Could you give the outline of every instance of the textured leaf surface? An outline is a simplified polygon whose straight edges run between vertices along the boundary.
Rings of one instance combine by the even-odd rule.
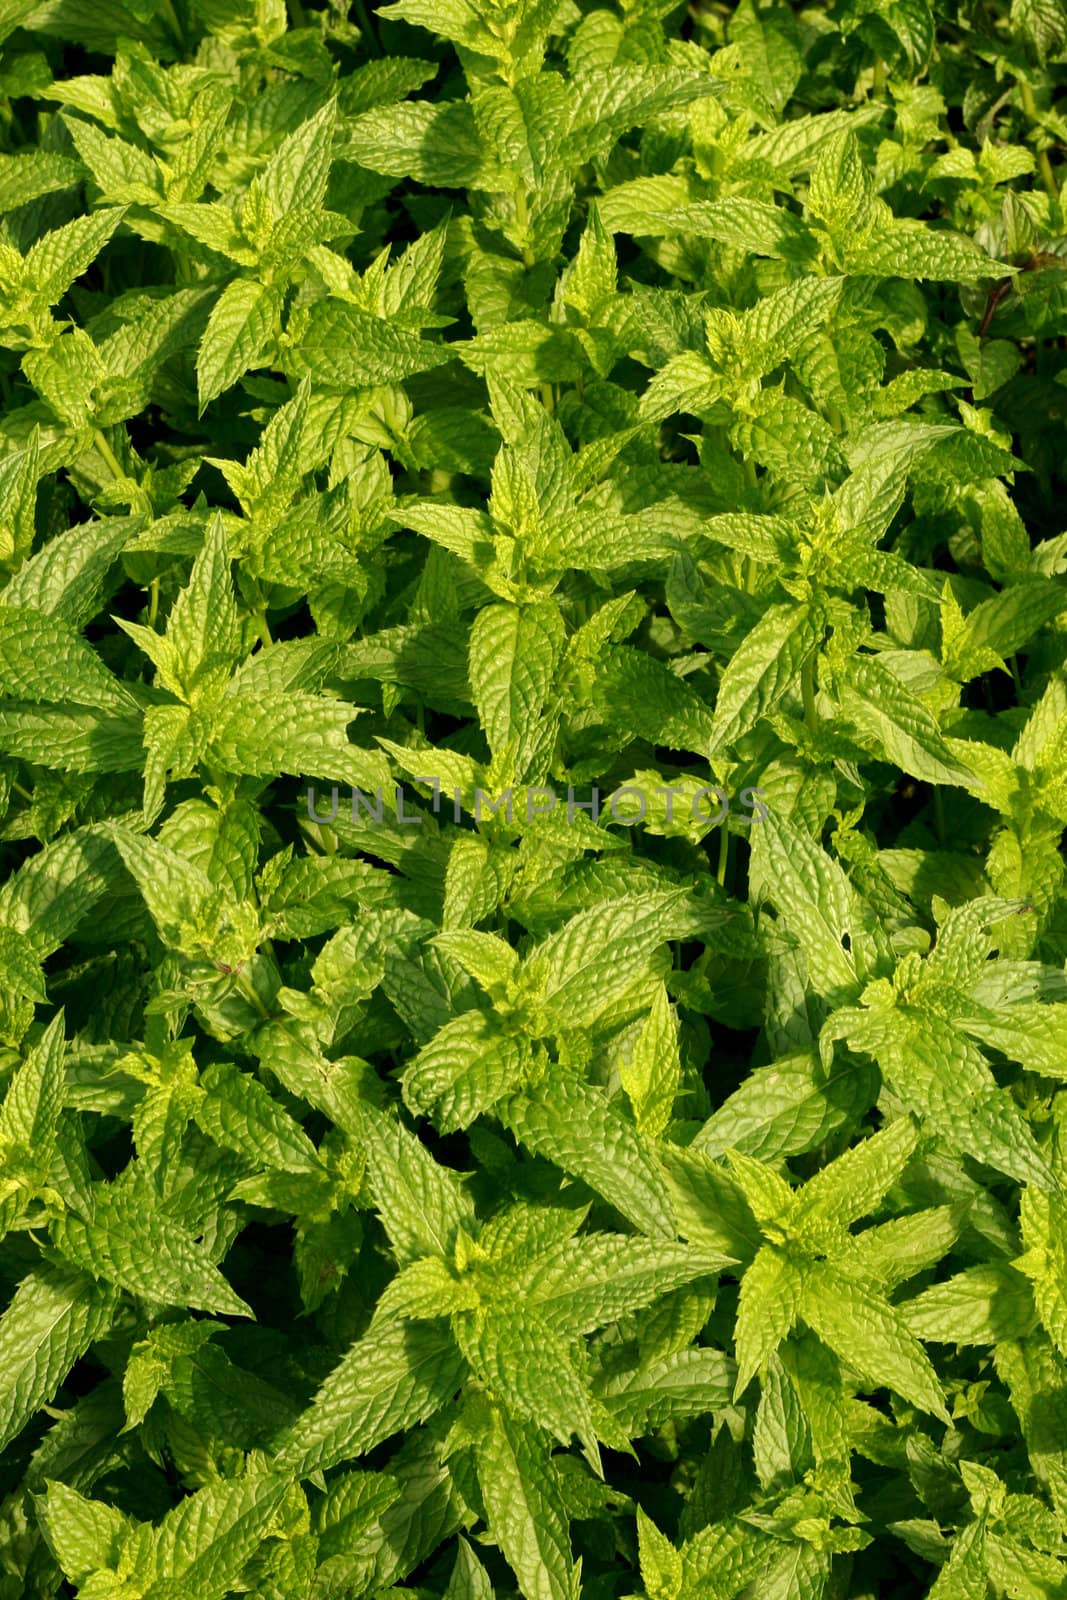
[[[19,1433],[40,1406],[52,1400],[60,1383],[94,1340],[106,1330],[113,1316],[115,1301],[111,1291],[97,1286],[88,1274],[58,1267],[39,1267],[25,1277],[0,1319],[0,1350],[3,1354],[3,1378],[0,1390],[0,1435],[5,1445]]]
[[[319,1389],[309,1409],[279,1442],[275,1459],[280,1468],[302,1476],[363,1455],[379,1442],[432,1416],[455,1392],[465,1374],[465,1365],[448,1334],[433,1324],[385,1322],[355,1343]]]

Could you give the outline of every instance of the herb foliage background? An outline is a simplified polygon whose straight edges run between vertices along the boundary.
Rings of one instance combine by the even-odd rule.
[[[1058,192],[1067,16],[1060,1],[839,0],[824,6],[401,0],[377,9],[266,0],[4,0],[0,7],[0,568],[0,1079],[0,1598],[340,1600],[377,1594],[539,1600],[1067,1595],[1067,985],[1064,442],[1067,251]],[[525,820],[532,790],[588,802],[591,786],[660,791],[636,825],[560,803]],[[769,815],[699,820],[694,793],[759,787]],[[306,782],[343,797],[333,826],[308,819]],[[474,812],[475,788],[515,792],[515,814]],[[420,796],[417,827],[396,817],[395,783]],[[385,788],[382,819],[347,798]]]

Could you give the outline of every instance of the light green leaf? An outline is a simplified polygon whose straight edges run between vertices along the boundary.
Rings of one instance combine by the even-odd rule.
[[[372,387],[397,381],[448,363],[456,354],[449,347],[435,344],[355,306],[331,299],[315,304],[296,338],[289,340],[283,355],[284,367],[296,377],[310,375],[315,382],[343,388]]]
[[[175,1216],[164,1211],[146,1183],[136,1184],[120,1179],[111,1184],[97,1183],[91,1188],[92,1210],[89,1218],[68,1214],[53,1227],[56,1247],[75,1267],[150,1301],[240,1316],[253,1316],[251,1309],[232,1289],[214,1263],[209,1250]]]
[[[201,413],[212,400],[239,381],[249,369],[261,363],[275,334],[281,303],[279,290],[274,284],[235,278],[223,291],[212,311],[199,346],[197,358],[197,385]]]
[[[763,1245],[743,1276],[734,1335],[737,1365],[734,1395],[740,1398],[754,1376],[763,1368],[779,1345],[790,1333],[801,1311],[806,1267],[802,1268],[781,1250],[772,1245]]]
[[[924,782],[975,787],[976,776],[952,754],[943,737],[935,714],[877,657],[856,655],[851,659],[841,680],[839,694],[842,711],[855,728],[861,741],[873,744],[879,756]]]
[[[110,1325],[117,1302],[113,1291],[95,1283],[89,1274],[68,1268],[48,1265],[33,1267],[22,1279],[0,1320],[0,1448],[5,1447],[21,1430],[43,1404],[51,1401],[68,1372]]]
[[[629,1058],[620,1065],[620,1080],[630,1099],[639,1133],[657,1138],[667,1127],[681,1083],[681,1065],[678,1042],[678,1020],[669,1000],[665,985],[659,985],[647,1016],[633,1044]]]
[[[386,1321],[374,1327],[352,1346],[320,1387],[310,1407],[278,1441],[274,1461],[278,1469],[303,1477],[365,1454],[378,1443],[429,1418],[455,1394],[467,1371],[448,1330],[435,1323]]]
[[[855,1368],[872,1387],[888,1386],[916,1406],[946,1422],[948,1418],[941,1386],[933,1367],[899,1311],[857,1281],[835,1269],[828,1261],[812,1261],[806,1266],[799,1311],[812,1330],[844,1361]]]
[[[567,1172],[577,1174],[621,1212],[640,1231],[654,1237],[674,1237],[675,1227],[665,1178],[643,1140],[599,1089],[559,1071],[502,1106],[499,1114],[516,1138],[535,1154],[543,1154]]]
[[[806,832],[773,811],[752,831],[753,886],[774,905],[782,921],[801,946],[812,986],[829,1000],[840,1003],[859,992],[852,936],[857,918],[854,892],[840,865],[816,844]]]
[[[802,665],[816,652],[824,631],[824,620],[818,603],[770,606],[728,662],[719,685],[708,752],[711,757],[733,745],[798,685]]]
[[[475,1451],[479,1486],[485,1503],[489,1528],[515,1575],[522,1594],[530,1600],[577,1600],[580,1585],[579,1570],[573,1562],[568,1521],[557,1472],[541,1433],[533,1424],[511,1417],[497,1405],[489,1407],[485,1427],[479,1430]]]

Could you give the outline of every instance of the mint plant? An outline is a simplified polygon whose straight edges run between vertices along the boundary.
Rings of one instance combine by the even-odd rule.
[[[1067,536],[1062,529],[1067,236],[1061,195],[1067,17],[1058,1],[682,5],[531,0],[4,0],[0,42],[0,1600],[493,1600],[1055,1600],[1067,1593]]]

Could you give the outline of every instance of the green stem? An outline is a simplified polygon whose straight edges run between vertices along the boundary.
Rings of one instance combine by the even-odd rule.
[[[243,970],[235,974],[236,986],[242,994],[264,1019],[268,1019],[270,1014],[265,1007],[251,982],[246,971]]]
[[[373,55],[380,57],[383,53],[364,0],[354,0],[353,6],[357,19],[361,35]]]
[[[162,0],[161,7],[164,17],[172,33],[180,51],[184,51],[185,42],[183,29],[176,13],[173,0]]]
[[[520,234],[524,241],[522,245],[522,258],[527,271],[535,265],[535,258],[530,241],[530,222],[528,206],[525,192],[520,186],[514,190],[514,199],[516,218]]]
[[[99,452],[116,480],[125,480],[128,475],[121,466],[108,441],[102,429],[98,428],[94,430],[94,441]]]
[[[267,619],[266,612],[259,613],[258,628],[258,635],[264,647],[268,648],[274,643]]]
[[[158,615],[160,587],[160,579],[158,575],[151,580],[149,588],[149,606],[147,624],[150,628],[154,628]]]
[[[818,720],[815,697],[814,656],[808,656],[803,663],[801,678],[802,695],[805,721],[809,732],[813,735],[817,732]]]
[[[880,57],[875,60],[874,68],[872,90],[874,96],[880,97],[885,93],[886,81],[886,62]]]
[[[1059,190],[1047,150],[1040,150],[1037,155],[1037,162],[1043,185],[1052,199],[1058,201],[1059,197]]]
[[[29,803],[33,802],[33,794],[17,781],[12,780],[12,790]]]
[[[1059,201],[1059,190],[1047,150],[1042,149],[1037,152],[1037,164],[1043,185],[1052,199]],[[1040,114],[1038,110],[1031,85],[1027,80],[1021,79],[1019,83],[1020,95],[1024,114],[1037,130],[1041,130]]]
[[[719,887],[725,887],[729,856],[729,830],[725,819],[720,825],[719,853],[716,877]]]

